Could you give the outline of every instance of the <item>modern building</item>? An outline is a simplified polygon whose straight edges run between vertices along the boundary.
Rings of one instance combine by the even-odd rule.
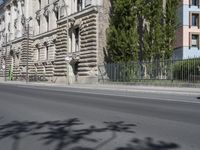
[[[186,59],[191,58],[200,57],[200,0],[182,0],[181,5],[180,5],[178,10],[179,20],[179,25],[177,31],[175,48],[174,53],[174,59]]]
[[[104,63],[104,49],[106,45],[106,29],[108,26],[108,21],[110,6],[110,2],[107,0],[6,0],[0,7],[0,57],[1,63],[0,67],[2,71],[0,75],[3,77],[3,71],[6,67],[7,76],[11,71],[14,79],[25,76],[27,69],[30,79],[34,76],[42,76],[50,82],[61,83],[84,82],[97,82],[99,72],[98,65]]]

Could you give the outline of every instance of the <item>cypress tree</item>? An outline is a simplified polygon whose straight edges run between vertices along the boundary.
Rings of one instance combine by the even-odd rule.
[[[174,43],[176,33],[177,25],[178,27],[178,22],[177,9],[180,2],[180,0],[166,0],[166,8],[165,19],[164,32],[165,36],[164,40],[165,39],[164,43],[165,49],[165,58],[170,58],[172,56]]]
[[[113,0],[112,14],[110,20],[110,26],[107,33],[107,46],[108,53],[112,61],[115,62],[123,61],[138,60],[142,62],[143,60],[158,59],[164,56],[164,58],[171,58],[173,51],[173,42],[174,42],[177,25],[177,7],[180,1],[181,0],[119,0]]]
[[[136,60],[138,59],[138,46],[137,48],[138,42],[138,38],[136,24],[136,12],[134,8],[134,4],[135,4],[134,0],[114,0],[113,3],[109,29],[107,31],[107,45],[108,54],[113,62],[125,61]]]

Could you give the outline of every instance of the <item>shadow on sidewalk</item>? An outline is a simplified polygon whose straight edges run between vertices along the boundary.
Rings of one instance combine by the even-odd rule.
[[[120,133],[134,134],[133,128],[137,126],[134,124],[127,124],[123,121],[115,122],[104,122],[104,127],[97,127],[93,125],[86,128],[84,124],[77,118],[73,118],[66,120],[48,121],[44,122],[26,121],[23,122],[19,121],[13,121],[6,124],[0,125],[0,140],[4,139],[9,138],[13,141],[11,150],[21,150],[20,145],[21,141],[28,137],[37,137],[40,142],[41,140],[44,145],[54,145],[53,150],[62,150],[66,149],[73,150],[97,150],[102,149],[108,144],[117,138]],[[178,144],[170,143],[163,142],[155,143],[152,138],[146,138],[145,140],[141,140],[137,139],[132,140],[130,144],[127,145],[127,147],[120,147],[115,150],[169,150],[173,149],[178,148]],[[100,133],[111,133],[111,136],[106,139],[105,137],[102,139],[97,138]],[[80,142],[86,142],[93,143],[94,147],[86,147],[80,146]],[[137,149],[137,147],[142,147],[142,145],[144,149]],[[94,136],[95,133],[98,136]]]

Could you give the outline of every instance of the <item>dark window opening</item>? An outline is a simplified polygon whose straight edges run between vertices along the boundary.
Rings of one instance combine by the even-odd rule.
[[[192,26],[198,26],[199,24],[199,14],[192,14]]]
[[[39,4],[39,9],[41,9],[41,0],[38,0]]]
[[[82,10],[82,0],[77,0],[77,10],[78,12]]]
[[[199,4],[199,0],[192,0],[192,5],[194,6],[198,6]]]
[[[49,49],[47,45],[46,47],[46,60],[50,59],[49,58]]]
[[[47,31],[49,31],[49,16],[47,14],[46,19]]]
[[[76,52],[79,51],[79,28],[76,28],[74,32],[75,36],[75,50]]]
[[[199,45],[199,35],[192,35],[192,47],[198,47]]]

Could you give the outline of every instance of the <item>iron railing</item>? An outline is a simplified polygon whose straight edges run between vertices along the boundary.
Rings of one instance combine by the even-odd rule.
[[[181,83],[200,84],[200,58],[195,58],[197,59],[177,60],[161,60],[163,61],[157,60],[152,61],[134,62],[128,62],[110,63],[104,64],[99,66],[99,81],[105,83],[137,83],[141,82],[152,83]]]

